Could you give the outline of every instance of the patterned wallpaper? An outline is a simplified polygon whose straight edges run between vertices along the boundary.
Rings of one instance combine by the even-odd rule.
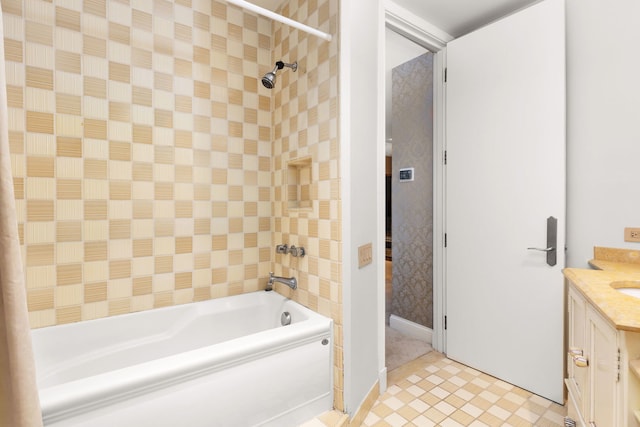
[[[427,53],[392,69],[392,97],[393,165],[392,188],[392,298],[391,313],[429,328],[433,328],[433,255],[432,251],[433,237],[433,183],[432,172],[433,148],[433,53]],[[397,170],[407,167],[415,167],[415,181],[400,183]]]

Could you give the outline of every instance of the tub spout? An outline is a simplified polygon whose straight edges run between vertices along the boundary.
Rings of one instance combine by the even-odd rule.
[[[269,291],[273,290],[273,286],[275,282],[283,283],[289,287],[294,290],[297,288],[297,281],[295,277],[288,278],[284,277],[276,276],[270,271],[270,276],[265,291]]]

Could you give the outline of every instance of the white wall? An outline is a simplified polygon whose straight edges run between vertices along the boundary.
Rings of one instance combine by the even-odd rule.
[[[640,54],[640,3],[636,0],[567,0],[567,143],[568,147],[567,208],[567,266],[584,267],[593,254],[593,246],[601,246],[640,249],[640,243],[624,243],[623,230],[626,226],[640,227]]]
[[[586,267],[594,245],[640,249],[640,244],[624,243],[623,227],[640,225],[640,119],[640,57],[637,53],[640,36],[640,3],[636,0],[567,0],[567,105],[568,185],[567,266]],[[348,413],[353,414],[377,380],[378,368],[378,345],[382,338],[377,336],[380,299],[376,288],[384,267],[380,262],[385,257],[375,256],[383,228],[383,209],[374,210],[384,193],[376,194],[375,182],[383,177],[384,164],[376,160],[377,144],[382,145],[384,126],[375,122],[384,120],[377,105],[376,71],[379,67],[377,45],[385,40],[379,33],[383,27],[380,0],[350,0],[341,2],[341,77],[340,81],[343,249],[343,283],[345,362],[345,404]],[[362,269],[357,268],[357,246],[372,241],[374,245],[374,263]]]
[[[342,0],[340,12],[340,127],[343,259],[344,367],[345,372],[344,385],[346,412],[353,416],[378,379],[379,363],[379,342],[380,302],[378,280],[384,277],[384,202],[384,171],[384,154],[384,124],[383,107],[378,101],[378,92],[384,89],[377,85],[380,70],[378,44],[383,41],[382,8],[379,0]],[[357,247],[367,243],[373,243],[373,263],[360,269],[357,264]]]

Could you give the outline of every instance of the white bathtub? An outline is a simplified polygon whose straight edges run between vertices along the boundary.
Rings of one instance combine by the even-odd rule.
[[[39,390],[45,425],[58,427],[85,426],[153,427],[162,426],[206,427],[219,426],[295,426],[333,408],[332,370],[332,321],[274,292],[260,292],[34,330],[33,337]],[[286,311],[291,314],[292,324],[281,327],[281,314]]]

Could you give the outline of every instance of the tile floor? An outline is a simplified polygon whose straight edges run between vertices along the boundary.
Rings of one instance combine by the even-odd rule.
[[[509,426],[562,427],[565,413],[564,407],[473,369],[448,359],[440,353],[431,352],[389,373],[387,391],[379,397],[363,423],[364,427],[410,426],[423,427],[441,426],[446,427],[473,426]],[[327,415],[304,424],[303,427],[336,427],[345,421],[339,417]]]

